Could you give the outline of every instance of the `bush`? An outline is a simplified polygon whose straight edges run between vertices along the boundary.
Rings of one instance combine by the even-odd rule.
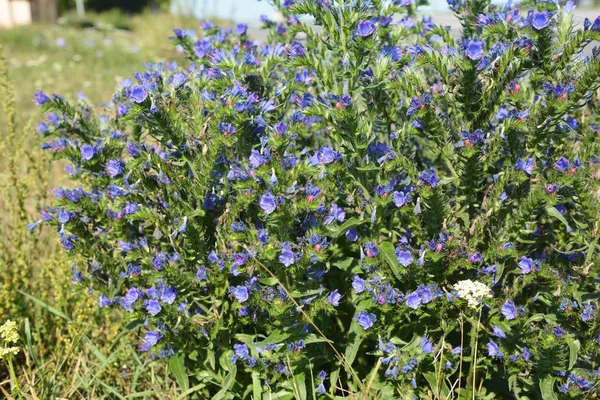
[[[557,398],[593,397],[598,383],[598,222],[599,215],[597,90],[600,83],[599,50],[584,50],[591,41],[600,39],[600,18],[575,31],[572,5],[539,4],[537,9],[522,13],[512,4],[498,9],[483,0],[450,4],[463,25],[461,40],[427,18],[415,20],[415,5],[407,2],[305,0],[278,5],[287,22],[280,24],[263,19],[270,36],[263,46],[248,40],[245,24],[226,31],[203,21],[204,37],[176,29],[173,40],[191,59],[185,69],[170,63],[147,64],[147,70],[124,82],[107,107],[97,115],[82,98],[73,106],[59,96],[37,92],[35,99],[52,118],[40,130],[53,138],[44,147],[71,164],[68,171],[79,186],[59,190],[56,206],[42,211],[42,221],[57,228],[62,245],[77,262],[73,278],[99,298],[99,307],[124,309],[132,322],[127,329],[142,328],[141,351],[168,361],[181,386],[208,398],[310,398],[335,395],[366,398]],[[319,31],[300,17],[312,15]],[[399,24],[391,21],[400,12]]]

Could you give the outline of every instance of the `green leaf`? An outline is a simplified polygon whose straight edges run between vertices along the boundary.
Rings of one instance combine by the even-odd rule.
[[[185,364],[185,356],[181,354],[178,354],[170,358],[169,363],[169,368],[173,375],[174,375],[179,386],[182,391],[187,391],[189,387],[189,381]]]
[[[395,276],[398,280],[402,280],[402,275],[399,269],[399,264],[395,253],[395,249],[391,242],[385,242],[378,245],[379,252],[385,261],[387,262]]]
[[[253,371],[252,373],[252,377],[253,391],[254,400],[258,400],[262,398],[262,387],[260,379],[260,375],[257,371]]]
[[[554,384],[556,380],[556,377],[546,377],[541,379],[539,383],[540,390],[541,394],[543,400],[559,400],[554,392]]]
[[[235,364],[231,364],[230,371],[226,376],[222,383],[221,389],[211,400],[221,400],[232,397],[229,391],[235,383],[235,378],[237,373],[237,369]]]
[[[306,380],[304,372],[296,373],[298,372],[294,373],[293,372],[294,390],[296,393],[296,399],[299,400],[306,400],[307,398]]]
[[[579,340],[575,339],[569,337],[569,338],[566,339],[569,349],[569,365],[568,369],[571,370],[577,360],[578,356],[578,352],[581,346]]]
[[[362,221],[358,218],[355,217],[351,218],[340,226],[331,227],[329,235],[333,238],[337,238],[343,234],[348,230],[353,227],[361,225],[364,221]]]
[[[560,221],[569,229],[569,225],[567,221],[561,213],[553,206],[547,206],[546,209],[547,213],[551,216],[558,219]]]

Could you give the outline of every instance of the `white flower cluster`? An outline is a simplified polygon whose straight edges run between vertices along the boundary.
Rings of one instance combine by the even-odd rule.
[[[454,287],[459,297],[467,300],[469,307],[473,308],[477,308],[483,298],[491,298],[490,289],[484,284],[480,282],[476,282],[469,280],[463,280],[456,283]]]
[[[7,320],[6,323],[0,326],[0,337],[4,343],[4,347],[0,347],[0,359],[5,359],[9,356],[16,355],[19,351],[19,347],[8,347],[8,343],[15,343],[19,340],[19,336],[16,323],[10,320]]]

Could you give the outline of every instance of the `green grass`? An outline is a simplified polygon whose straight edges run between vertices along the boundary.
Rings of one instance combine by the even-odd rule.
[[[46,230],[26,231],[27,224],[40,218],[38,211],[52,203],[52,187],[64,184],[63,174],[50,167],[49,154],[40,150],[41,139],[34,128],[43,117],[32,102],[33,92],[38,89],[72,98],[80,91],[97,106],[110,99],[120,80],[142,70],[147,61],[184,61],[167,39],[174,27],[197,28],[198,21],[188,18],[149,13],[131,17],[116,13],[88,16],[85,20],[67,18],[58,25],[35,25],[0,31],[0,154],[0,325],[8,318],[18,322],[21,336],[20,351],[15,360],[21,394],[13,393],[6,368],[0,359],[0,398],[49,399],[59,398],[80,399],[158,398],[163,399],[188,398],[161,362],[148,359],[137,350],[143,330],[138,327],[126,329],[118,312],[103,312],[97,308],[97,292],[90,296],[85,288],[77,292],[71,283],[71,266],[57,244],[56,236]]]
[[[183,57],[177,53],[167,38],[172,35],[172,27],[197,28],[198,21],[191,18],[160,14],[147,13],[137,16],[127,16],[115,13],[88,16],[84,21],[76,18],[64,18],[59,25],[35,25],[0,31],[0,42],[5,46],[5,56],[8,60],[11,78],[15,85],[16,104],[21,122],[33,117],[40,118],[32,103],[33,92],[38,89],[72,98],[81,90],[96,106],[109,99],[122,78],[131,77],[134,72],[144,70],[144,64],[148,61],[183,61]]]

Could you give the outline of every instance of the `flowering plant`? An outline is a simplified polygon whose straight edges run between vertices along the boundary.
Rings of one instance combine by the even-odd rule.
[[[43,145],[69,164],[68,172],[80,186],[56,189],[57,206],[43,210],[41,222],[57,227],[62,245],[76,260],[73,280],[95,292],[101,307],[121,307],[142,332],[140,350],[168,359],[180,384],[211,398],[303,398],[354,394],[370,398],[532,397],[555,398],[557,391],[574,398],[587,396],[598,383],[598,219],[599,215],[597,90],[600,83],[600,51],[583,49],[600,35],[600,18],[576,31],[573,25],[573,4],[544,3],[522,13],[512,1],[500,9],[485,1],[449,1],[463,28],[459,39],[427,17],[417,21],[413,1],[275,0],[286,22],[263,21],[269,37],[264,45],[249,41],[245,24],[223,30],[204,20],[200,37],[193,31],[175,29],[173,40],[191,62],[182,69],[173,63],[148,64],[146,70],[123,82],[106,109],[97,115],[83,98],[74,106],[61,97],[37,92],[34,100],[48,112],[39,129],[52,140]],[[318,30],[303,17],[311,15]]]

